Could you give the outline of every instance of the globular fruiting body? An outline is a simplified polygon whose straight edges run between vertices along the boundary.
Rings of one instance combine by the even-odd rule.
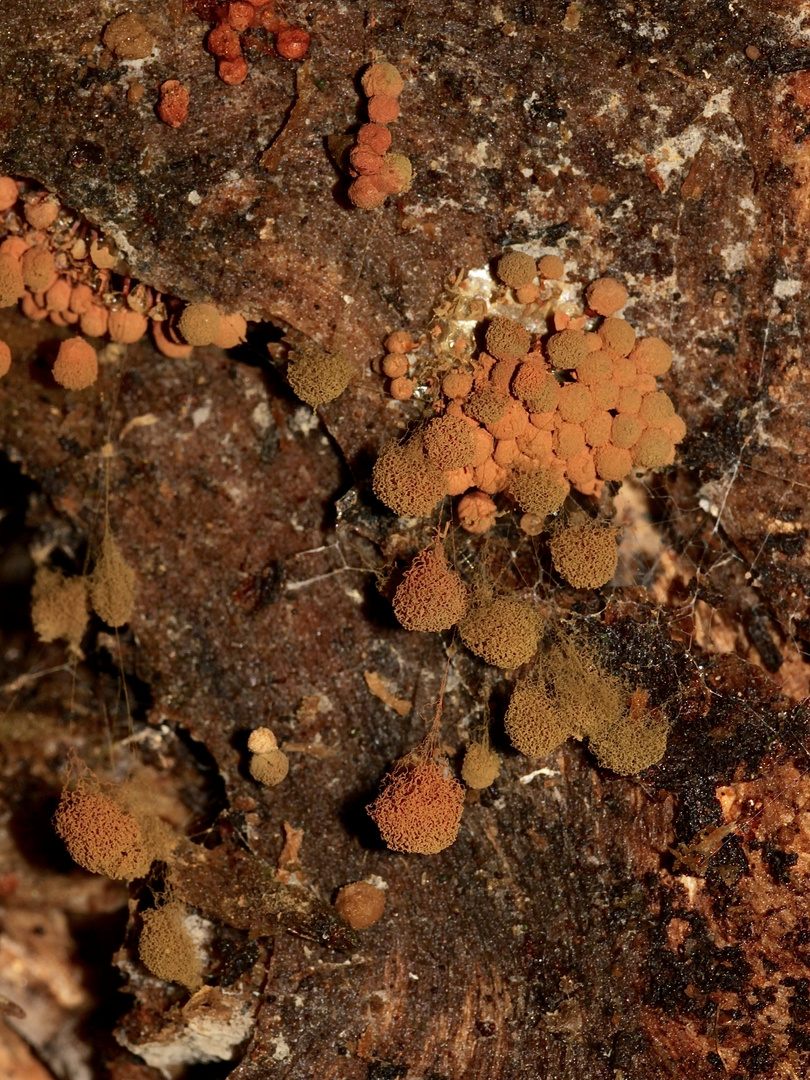
[[[113,19],[106,27],[103,34],[103,41],[106,47],[120,59],[127,60],[143,59],[149,56],[154,46],[154,38],[142,18],[133,12],[127,12]]]
[[[509,359],[523,357],[528,352],[530,343],[530,334],[518,321],[496,315],[491,321],[486,331],[486,341],[487,351],[493,356],[499,359]]]
[[[25,285],[21,266],[18,260],[7,254],[0,254],[0,307],[11,307],[22,297],[25,291]]]
[[[586,300],[590,308],[597,313],[604,316],[611,316],[621,309],[627,302],[627,291],[622,283],[613,278],[605,277],[593,282],[586,290]]]
[[[465,614],[468,602],[467,588],[459,575],[448,566],[443,547],[438,542],[419,553],[414,559],[396,591],[393,602],[394,611],[403,628],[413,631],[437,632],[449,629],[457,623]]]
[[[569,486],[560,471],[540,468],[532,472],[517,473],[512,476],[509,489],[512,496],[522,510],[540,517],[548,516],[561,508],[568,494]]]
[[[618,563],[618,552],[615,529],[593,522],[575,524],[558,530],[548,543],[555,569],[570,584],[576,588],[595,589],[607,584],[615,574]]]
[[[387,846],[395,851],[418,854],[436,854],[454,842],[459,831],[464,801],[464,788],[450,775],[448,767],[428,757],[412,756],[397,763],[394,769],[386,776],[376,799],[367,809]]]
[[[287,26],[279,30],[276,36],[276,48],[279,56],[287,60],[302,60],[309,48],[310,36],[308,32],[298,27]]]
[[[497,274],[500,280],[509,287],[516,289],[530,284],[535,277],[536,269],[533,258],[528,254],[511,249],[501,256],[497,265]]]
[[[347,356],[340,350],[329,352],[313,342],[307,342],[291,352],[286,378],[296,395],[313,408],[327,403],[340,396],[347,387],[355,373],[355,366]]]
[[[64,790],[54,818],[54,825],[74,861],[87,870],[113,878],[132,880],[146,875],[153,860],[153,853],[148,849],[147,840],[137,819],[121,807],[117,801],[98,786],[82,782],[74,790]]]
[[[57,383],[69,390],[82,390],[92,385],[96,380],[98,373],[98,360],[96,351],[87,341],[80,337],[75,337],[61,342],[53,368],[53,376]]]
[[[495,523],[498,511],[496,504],[490,496],[482,491],[472,491],[463,495],[457,506],[457,513],[460,526],[467,532],[474,534],[482,534],[488,531]]]
[[[156,978],[169,982],[178,982],[194,993],[202,984],[202,967],[201,958],[185,924],[185,907],[178,902],[172,901],[142,913],[142,927],[138,943],[138,952],[142,962]]]
[[[206,346],[213,343],[221,330],[221,321],[219,313],[214,305],[209,303],[194,303],[186,306],[183,311],[178,322],[178,329],[187,343],[196,346]]]
[[[159,101],[157,107],[158,116],[164,123],[173,128],[178,128],[183,124],[188,115],[190,100],[189,89],[177,80],[166,80],[161,84]]]
[[[528,757],[544,757],[558,747],[572,732],[568,719],[560,708],[542,678],[533,673],[517,684],[513,691],[504,721],[506,733],[515,748]]]
[[[286,754],[278,748],[265,753],[253,753],[250,759],[249,768],[252,777],[258,782],[267,787],[273,787],[281,783],[289,773],[289,760]]]
[[[61,638],[67,642],[70,650],[77,653],[89,620],[87,581],[81,576],[66,578],[60,570],[38,567],[33,584],[31,617],[35,632],[41,641],[50,642]]]
[[[504,596],[495,598],[480,598],[459,626],[459,634],[463,642],[471,651],[491,665],[506,669],[514,669],[528,662],[536,652],[540,626],[536,612],[532,604],[513,596]]]
[[[354,929],[365,929],[377,923],[385,912],[385,891],[365,881],[358,881],[342,887],[335,898],[335,907],[340,917]]]
[[[477,444],[473,430],[463,418],[445,414],[430,421],[425,425],[423,436],[425,453],[429,461],[439,469],[450,471],[463,468],[471,464],[475,457]]]
[[[589,747],[603,767],[622,775],[633,775],[660,761],[666,752],[669,724],[663,710],[647,708],[647,693],[642,691],[632,695],[629,711],[592,734],[589,740]]]
[[[482,790],[490,787],[499,776],[501,764],[499,755],[486,744],[478,742],[471,742],[467,748],[465,754],[461,772],[462,778],[467,786],[475,790]]]
[[[448,491],[445,474],[429,462],[424,453],[421,439],[413,438],[405,444],[392,442],[383,447],[374,466],[372,476],[374,492],[377,498],[397,514],[403,516],[428,516]]]
[[[135,579],[135,571],[126,561],[111,530],[106,527],[99,554],[90,581],[90,598],[94,611],[111,627],[121,627],[130,620],[134,603]]]

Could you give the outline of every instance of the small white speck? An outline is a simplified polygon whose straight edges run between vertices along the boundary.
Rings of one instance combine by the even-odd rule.
[[[261,401],[254,409],[251,415],[252,420],[262,433],[270,427],[272,418],[269,406],[266,401]]]
[[[286,1061],[291,1055],[291,1051],[289,1046],[283,1036],[278,1036],[269,1040],[273,1047],[273,1059],[277,1061]]]
[[[192,422],[195,429],[198,428],[210,418],[211,412],[211,404],[209,403],[196,409],[191,415]]]
[[[801,290],[803,284],[801,280],[795,279],[787,279],[785,280],[780,280],[775,283],[773,293],[776,298],[785,298],[797,295]]]
[[[187,197],[187,201],[194,206],[200,205],[202,198],[195,188],[188,193]]]
[[[539,776],[551,777],[557,775],[556,771],[548,768],[541,768],[519,777],[519,782],[524,785],[526,785]]]
[[[288,427],[295,433],[299,433],[304,436],[308,436],[317,429],[320,422],[318,415],[315,411],[308,407],[302,406],[296,410],[293,416],[288,422]]]

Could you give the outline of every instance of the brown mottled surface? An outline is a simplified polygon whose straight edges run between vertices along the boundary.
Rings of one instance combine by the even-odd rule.
[[[552,585],[542,556],[539,597],[546,611],[575,609],[608,664],[644,685],[675,720],[667,758],[638,781],[613,778],[573,744],[536,766],[506,750],[502,779],[467,807],[458,843],[437,857],[415,859],[384,851],[364,811],[386,766],[422,736],[446,663],[441,640],[397,629],[373,572],[423,541],[373,504],[365,486],[373,450],[408,417],[368,371],[316,424],[268,361],[261,333],[233,357],[201,350],[190,361],[168,361],[139,344],[88,393],[69,396],[50,383],[45,361],[59,332],[4,313],[1,331],[18,360],[0,386],[3,469],[0,576],[3,784],[0,955],[26,957],[22,968],[4,964],[0,992],[12,998],[34,985],[42,1010],[19,1029],[44,1065],[77,1079],[156,1080],[159,1066],[230,1059],[234,1078],[580,1080],[804,1076],[810,1069],[810,914],[803,886],[809,858],[806,716],[750,660],[775,672],[795,702],[807,692],[807,392],[802,347],[807,321],[807,31],[792,4],[587,4],[576,29],[563,29],[566,4],[390,3],[370,14],[358,4],[286,4],[285,15],[312,30],[310,123],[272,176],[258,164],[293,103],[295,66],[257,55],[243,88],[226,89],[201,45],[206,26],[157,0],[140,6],[159,45],[137,69],[99,66],[102,18],[95,4],[7,6],[0,45],[0,166],[42,182],[117,238],[136,276],[186,298],[208,298],[371,359],[388,329],[427,330],[447,272],[482,266],[509,243],[564,253],[573,282],[612,270],[628,281],[631,320],[673,343],[677,361],[665,381],[690,429],[678,467],[647,486],[653,543],[637,509],[609,610]],[[126,894],[70,870],[47,825],[70,744],[102,772],[112,740],[118,778],[143,761],[167,814],[203,848],[185,895],[197,898],[208,985],[197,999],[146,976],[136,959],[137,911],[152,902],[149,888]],[[119,640],[95,624],[74,675],[60,647],[36,645],[25,622],[32,553],[80,571],[100,541],[105,490],[102,445],[110,439],[110,516],[125,555],[138,571],[137,611]],[[416,165],[414,189],[373,216],[350,211],[324,141],[358,122],[357,73],[376,47],[409,74],[394,142]],[[498,741],[506,689],[460,651],[451,659],[443,738],[456,751],[490,704]],[[341,885],[371,873],[388,884],[386,916],[345,952],[309,939],[332,940],[327,905]],[[285,822],[303,831],[299,868],[282,868],[283,887],[302,891],[280,922],[307,937],[278,933],[241,914],[279,863]],[[459,565],[471,575],[487,553],[513,584],[539,568],[506,518],[491,542],[455,536]],[[263,722],[290,744],[291,775],[278,789],[258,789],[246,770],[246,732]],[[192,88],[188,123],[173,131],[153,114],[159,82],[178,76]],[[415,709],[403,719],[369,694],[363,672],[374,671]],[[108,964],[129,926],[116,960],[133,1000],[117,1000]],[[48,964],[27,911],[42,912],[52,962]],[[138,106],[126,103],[126,84],[137,74],[148,90]]]

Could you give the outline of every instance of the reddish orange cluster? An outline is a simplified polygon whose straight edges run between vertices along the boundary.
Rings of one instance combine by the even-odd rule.
[[[229,85],[240,85],[248,75],[248,64],[244,54],[244,47],[262,46],[262,42],[248,32],[252,30],[267,31],[275,36],[275,52],[285,60],[302,60],[307,53],[310,41],[310,34],[301,28],[290,25],[274,13],[274,0],[232,0],[215,8],[217,20],[207,39],[206,48],[217,60],[217,70],[220,78]]]
[[[177,80],[165,80],[160,87],[160,95],[157,107],[157,112],[160,119],[169,126],[175,128],[180,127],[187,117],[190,103],[190,95],[188,89]]]
[[[62,206],[54,196],[9,176],[0,176],[0,212],[3,216],[0,232],[0,307],[12,307],[19,302],[23,315],[34,321],[48,320],[58,327],[72,327],[91,340],[106,338],[117,344],[131,344],[141,339],[151,325],[154,343],[163,354],[175,358],[189,355],[193,345],[213,344],[231,349],[245,339],[246,322],[240,314],[222,315],[210,304],[183,305],[131,280],[115,247],[76,215]],[[63,342],[53,368],[54,379],[68,389],[80,390],[94,383],[98,369],[96,349],[80,336]],[[0,375],[11,361],[6,349],[0,348]]]
[[[490,320],[485,332],[485,350],[445,374],[435,412],[440,413],[420,432],[422,467],[415,469],[435,506],[436,495],[430,467],[441,471],[446,494],[462,496],[457,508],[460,525],[471,533],[485,533],[495,522],[498,509],[493,497],[504,491],[523,512],[522,528],[534,534],[544,531],[544,519],[561,508],[571,487],[586,495],[596,495],[606,481],[619,482],[635,468],[643,470],[666,466],[674,461],[675,445],[685,436],[685,426],[668,395],[657,388],[657,377],[668,371],[673,357],[669,347],[660,337],[637,338],[633,327],[615,313],[628,299],[623,284],[607,277],[591,284],[586,292],[587,312],[604,317],[594,329],[586,332],[587,314],[574,319],[557,311],[550,336],[534,339],[520,322],[499,315]],[[515,290],[532,288],[536,269],[530,257],[512,251],[505,256],[504,279]],[[399,379],[398,354],[391,351],[383,362],[383,372],[393,375],[392,393]],[[545,255],[540,273],[562,270],[561,260]],[[375,489],[385,503],[388,488],[379,483]],[[398,453],[415,453],[414,439]],[[403,500],[396,499],[395,512],[402,513]]]
[[[413,379],[408,378],[411,363],[408,356],[415,348],[416,344],[407,331],[395,331],[386,338],[385,344],[386,352],[380,364],[380,370],[389,380],[388,389],[391,396],[397,400],[407,400],[412,397],[416,384]]]
[[[600,279],[586,293],[589,309],[606,317],[591,333],[584,330],[584,319],[555,318],[555,331],[545,340],[534,340],[518,322],[498,316],[491,320],[486,332],[486,348],[468,370],[457,368],[446,375],[442,383],[444,414],[463,418],[474,430],[482,450],[475,462],[448,474],[449,494],[465,494],[458,509],[461,524],[471,532],[483,531],[494,521],[495,505],[491,497],[506,488],[527,516],[523,523],[529,532],[562,503],[570,485],[585,495],[595,495],[604,481],[620,481],[636,467],[643,469],[666,466],[674,460],[674,446],[685,435],[685,427],[668,396],[657,388],[656,377],[668,371],[673,354],[665,342],[657,337],[638,339],[632,326],[614,313],[627,300],[623,285],[611,279]]]
[[[392,137],[387,125],[397,119],[400,109],[398,98],[404,87],[404,82],[396,67],[385,61],[378,61],[368,67],[362,78],[362,86],[367,99],[367,110],[369,122],[361,126],[356,137],[356,142],[349,154],[349,171],[354,178],[347,192],[352,203],[359,208],[370,210],[382,205],[388,195],[401,194],[410,188],[413,172],[410,160],[403,154],[390,150]]]

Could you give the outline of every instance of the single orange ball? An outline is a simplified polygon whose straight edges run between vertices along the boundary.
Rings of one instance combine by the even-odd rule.
[[[384,891],[365,882],[361,881],[347,885],[340,889],[335,900],[335,907],[340,917],[354,929],[364,929],[378,922],[384,913],[386,900]]]
[[[305,30],[295,27],[285,27],[276,34],[276,48],[279,55],[283,58],[289,60],[301,60],[306,54],[310,41],[310,36]]]
[[[248,67],[247,62],[244,57],[240,56],[232,60],[224,59],[219,59],[217,69],[220,79],[228,85],[239,85],[245,81],[248,73]]]
[[[590,284],[586,290],[586,301],[592,310],[603,316],[611,316],[626,304],[628,296],[625,286],[614,278],[606,277],[601,278]]]
[[[386,198],[386,193],[379,190],[374,184],[371,176],[360,176],[349,185],[348,196],[353,205],[361,209],[368,210],[374,209],[382,205]]]
[[[19,192],[16,181],[11,176],[0,176],[0,211],[5,211],[14,206],[19,196]]]
[[[390,131],[383,125],[372,123],[368,123],[361,126],[356,137],[357,144],[366,146],[379,155],[385,154],[391,146],[392,138]]]
[[[87,388],[95,382],[98,374],[98,362],[96,350],[83,338],[75,337],[64,341],[60,345],[53,369],[53,376],[57,383],[70,390],[79,390]]]
[[[400,111],[400,107],[398,101],[394,98],[387,95],[377,94],[369,98],[367,107],[369,119],[372,123],[385,125],[396,120]]]

